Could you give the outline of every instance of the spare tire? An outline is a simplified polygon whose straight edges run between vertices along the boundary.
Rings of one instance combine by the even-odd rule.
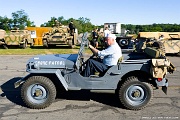
[[[120,40],[119,41],[119,45],[122,46],[127,46],[129,44],[128,39],[122,39]]]

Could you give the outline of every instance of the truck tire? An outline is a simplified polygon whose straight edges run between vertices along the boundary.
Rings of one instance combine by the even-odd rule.
[[[73,40],[71,39],[69,40],[68,41],[68,46],[69,44],[70,48],[74,49],[72,48],[75,48],[75,45],[73,44]]]
[[[121,39],[119,40],[119,44],[122,48],[124,46],[128,46],[129,42],[127,39]]]
[[[28,107],[34,109],[43,109],[49,106],[55,100],[56,94],[56,90],[55,86],[52,81],[48,78],[43,76],[33,76],[29,78],[28,78],[22,86],[21,91],[21,95],[22,99],[27,106]]]
[[[34,46],[34,38],[30,44],[30,48],[33,48]]]
[[[5,44],[3,44],[4,49],[8,49],[8,46]]]
[[[178,51],[177,56],[180,56],[180,52],[179,53]]]
[[[28,48],[27,47],[27,43],[28,44],[26,40],[25,43],[23,43],[21,47],[24,49]]]
[[[48,48],[48,43],[46,39],[43,39],[43,47]]]
[[[145,108],[149,103],[150,105],[150,103],[153,98],[153,89],[150,84],[146,83],[147,82],[142,82],[138,80],[140,78],[134,77],[130,77],[126,79],[126,80],[121,86],[119,90],[119,97],[120,101],[124,106],[126,108],[132,110],[139,110]]]

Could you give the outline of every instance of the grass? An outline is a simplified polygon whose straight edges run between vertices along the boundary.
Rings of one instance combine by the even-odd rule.
[[[46,54],[74,54],[78,53],[79,49],[79,47],[76,47],[73,49],[66,47],[68,46],[64,47],[56,47],[48,49],[49,48],[44,48],[41,46],[34,46],[36,47],[23,49],[16,47],[12,47],[8,49],[0,48],[0,55],[31,55]],[[88,49],[87,48],[86,53],[90,53],[92,52]]]

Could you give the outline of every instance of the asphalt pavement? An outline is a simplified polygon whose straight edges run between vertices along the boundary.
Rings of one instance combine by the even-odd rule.
[[[172,74],[168,74],[167,77],[169,81],[168,94],[166,95],[159,89],[154,91],[154,98],[151,104],[142,110],[136,111],[128,110],[122,107],[122,105],[118,104],[119,102],[113,94],[102,94],[85,92],[80,91],[68,92],[66,95],[58,96],[55,102],[46,109],[38,110],[30,109],[25,106],[22,101],[20,95],[20,89],[14,89],[14,83],[19,79],[27,74],[25,70],[26,66],[26,61],[33,56],[31,55],[1,55],[0,58],[0,120],[61,120],[108,120],[112,119],[113,120],[179,120],[180,118],[180,67],[179,60],[180,62],[180,57],[174,56],[168,56],[168,57],[176,67],[177,70]]]

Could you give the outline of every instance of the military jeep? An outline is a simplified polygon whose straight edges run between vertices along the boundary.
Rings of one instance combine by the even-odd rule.
[[[74,91],[87,90],[91,92],[106,93],[112,93],[118,95],[119,101],[127,108],[133,110],[139,110],[145,107],[150,103],[153,98],[153,89],[158,89],[156,88],[163,87],[166,91],[168,84],[168,82],[166,78],[167,70],[166,68],[169,66],[169,62],[166,58],[156,59],[150,59],[136,54],[135,57],[128,55],[123,55],[124,59],[119,61],[118,63],[110,68],[101,76],[97,74],[92,75],[88,77],[81,76],[81,73],[85,67],[87,58],[84,57],[84,52],[86,49],[86,45],[88,42],[87,33],[83,33],[81,44],[78,54],[63,54],[43,55],[39,55],[32,58],[27,61],[26,70],[29,74],[15,83],[15,88],[21,86],[21,95],[22,99],[27,106],[28,107],[34,109],[42,109],[48,107],[56,99],[56,95],[59,91],[59,88],[63,88],[62,90],[70,91]],[[160,72],[155,68],[161,69]]]

